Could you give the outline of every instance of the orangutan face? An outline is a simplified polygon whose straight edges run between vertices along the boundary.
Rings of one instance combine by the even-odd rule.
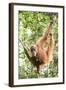
[[[33,57],[35,57],[37,54],[37,49],[35,45],[34,44],[31,48],[31,52]]]

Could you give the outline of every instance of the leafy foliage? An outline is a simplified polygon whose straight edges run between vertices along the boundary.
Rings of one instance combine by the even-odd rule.
[[[19,42],[18,47],[19,45],[18,51],[19,65],[18,67],[19,71],[18,75],[19,73],[19,79],[28,78],[33,78],[44,77],[42,78],[47,77],[56,77],[58,74],[58,54],[57,56],[58,52],[58,14],[56,13],[40,12],[24,11],[19,11],[18,16],[18,26],[19,26],[18,30]],[[25,54],[23,47],[20,41],[21,39],[22,43],[26,43],[30,48],[31,46],[31,45],[35,43],[39,38],[40,37],[41,37],[44,31],[46,31],[47,28],[51,18],[53,19],[53,25],[54,23],[53,27],[54,33],[55,44],[54,57],[53,56],[54,62],[50,64],[48,68],[45,70],[44,68],[41,72],[40,70],[39,76],[36,72],[36,71],[33,70],[33,67],[29,60]]]

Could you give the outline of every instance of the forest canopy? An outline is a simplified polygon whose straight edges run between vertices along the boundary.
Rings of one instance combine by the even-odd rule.
[[[19,45],[18,50],[18,60],[19,58],[18,62],[19,62],[18,68],[19,72],[18,71],[19,79],[28,78],[35,78],[42,77],[40,78],[51,77],[57,77],[58,75],[58,13],[55,13],[41,12],[25,11],[19,11],[18,14],[18,34],[19,42],[18,47]],[[25,53],[23,48],[22,43],[24,43],[28,46],[31,47],[32,44],[36,43],[36,42],[40,36],[41,37],[43,35],[43,31],[44,33],[48,27],[48,23],[49,25],[51,18],[53,21],[53,30],[54,34],[55,46],[53,57],[54,60],[53,64],[50,64],[48,69],[40,71],[39,75],[36,75],[38,74],[34,71],[33,70],[33,66],[27,57]]]

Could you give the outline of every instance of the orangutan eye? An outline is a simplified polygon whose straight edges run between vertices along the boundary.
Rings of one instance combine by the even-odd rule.
[[[31,48],[31,52],[36,51],[36,49],[33,45]]]

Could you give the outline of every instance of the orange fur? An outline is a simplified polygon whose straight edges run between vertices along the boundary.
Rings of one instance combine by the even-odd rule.
[[[49,62],[52,61],[53,57],[54,43],[54,41],[52,29],[52,24],[50,23],[48,28],[46,32],[44,33],[46,34],[39,38],[39,39],[34,46],[36,50],[36,57],[38,58],[40,62],[43,62],[39,65],[38,64],[37,71],[39,66],[40,69],[41,64],[42,65],[47,64],[51,63]],[[48,43],[48,47],[44,47],[46,43]]]

